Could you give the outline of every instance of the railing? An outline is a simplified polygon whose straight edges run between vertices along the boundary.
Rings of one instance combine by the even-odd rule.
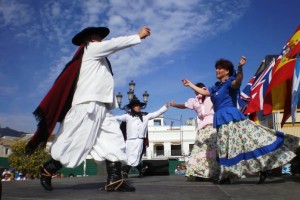
[[[181,150],[171,150],[171,156],[181,156],[182,155]]]
[[[155,156],[156,155],[157,157],[161,156],[164,156],[165,154],[164,155],[164,150],[156,150]]]
[[[147,153],[150,153],[151,157],[151,158],[162,157],[170,157],[175,156],[173,157],[183,156],[181,152],[181,150],[173,150],[169,151],[161,150],[158,150],[154,151],[148,152],[142,156],[144,156],[144,158],[147,157]]]

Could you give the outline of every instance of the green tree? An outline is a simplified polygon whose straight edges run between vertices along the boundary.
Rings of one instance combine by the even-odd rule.
[[[41,145],[36,149],[34,153],[29,156],[25,154],[25,147],[28,141],[23,141],[19,140],[12,145],[12,153],[8,156],[8,160],[10,164],[15,170],[23,173],[24,174],[29,174],[35,176],[33,177],[37,177],[39,176],[38,171],[39,166],[44,162],[50,159],[50,155],[48,151]]]

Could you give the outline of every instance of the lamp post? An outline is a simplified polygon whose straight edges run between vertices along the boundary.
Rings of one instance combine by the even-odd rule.
[[[131,82],[129,84],[129,91],[127,92],[128,98],[129,103],[133,98],[137,98],[136,97],[134,93],[135,85],[136,85],[133,81],[132,79]],[[122,107],[121,107],[123,96],[121,92],[118,92],[118,94],[116,96],[119,109],[127,111],[129,111],[129,110],[126,106],[126,105]],[[147,91],[145,91],[142,96],[143,96],[143,101],[145,104],[142,108],[142,109],[146,108],[149,96],[149,92],[148,94]]]

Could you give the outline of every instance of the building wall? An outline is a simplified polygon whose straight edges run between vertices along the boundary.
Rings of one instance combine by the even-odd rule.
[[[8,157],[8,155],[10,155],[12,151],[11,152],[11,147],[13,144],[18,138],[14,137],[10,137],[6,136],[1,138],[0,139],[0,157]]]
[[[293,125],[292,120],[291,116],[282,127],[281,126],[281,121],[283,116],[283,112],[278,112],[273,114],[275,118],[275,125],[276,129],[282,131],[282,132],[290,134],[295,136],[300,137],[300,109],[298,109],[298,111],[296,115],[296,121]]]
[[[195,141],[196,131],[196,123],[190,123],[190,125],[174,126],[169,126],[164,125],[164,118],[159,118],[161,121],[161,123],[154,123],[153,120],[149,120],[148,126],[149,148],[148,146],[146,153],[143,157],[143,159],[162,159],[177,158],[181,160],[186,159],[190,153],[191,149],[191,145],[193,145]],[[153,119],[157,121],[159,119]],[[156,124],[162,124],[160,125],[154,125]]]
[[[291,117],[289,118],[288,119],[282,127],[281,128],[281,123],[283,116],[283,111],[281,111],[275,112],[270,115],[266,116],[263,116],[257,115],[261,117],[259,117],[259,121],[261,125],[283,132],[286,134],[289,134],[300,138],[300,109],[297,110],[297,111],[295,124],[292,122],[292,118]]]

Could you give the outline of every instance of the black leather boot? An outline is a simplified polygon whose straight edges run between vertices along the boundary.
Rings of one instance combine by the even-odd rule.
[[[145,173],[148,168],[148,166],[143,166],[143,165],[141,162],[140,164],[136,166],[136,168],[139,172],[139,176],[140,178],[144,176]]]
[[[112,162],[107,160],[106,163],[108,177],[107,178],[107,183],[105,186],[105,190],[109,192],[117,191],[124,192],[133,192],[135,191],[135,187],[132,186],[127,183],[122,179],[121,172],[121,163],[119,162]]]
[[[122,165],[122,170],[121,174],[123,179],[128,179],[128,175],[131,168],[131,166],[127,165],[123,166]]]
[[[259,173],[260,177],[258,183],[259,184],[260,184],[264,183],[267,176],[267,172],[265,171],[260,171]]]
[[[62,164],[60,162],[53,159],[52,159],[47,162],[41,165],[39,169],[40,175],[40,182],[43,187],[47,190],[53,190],[51,182],[52,176],[56,172],[60,169],[62,168]]]

